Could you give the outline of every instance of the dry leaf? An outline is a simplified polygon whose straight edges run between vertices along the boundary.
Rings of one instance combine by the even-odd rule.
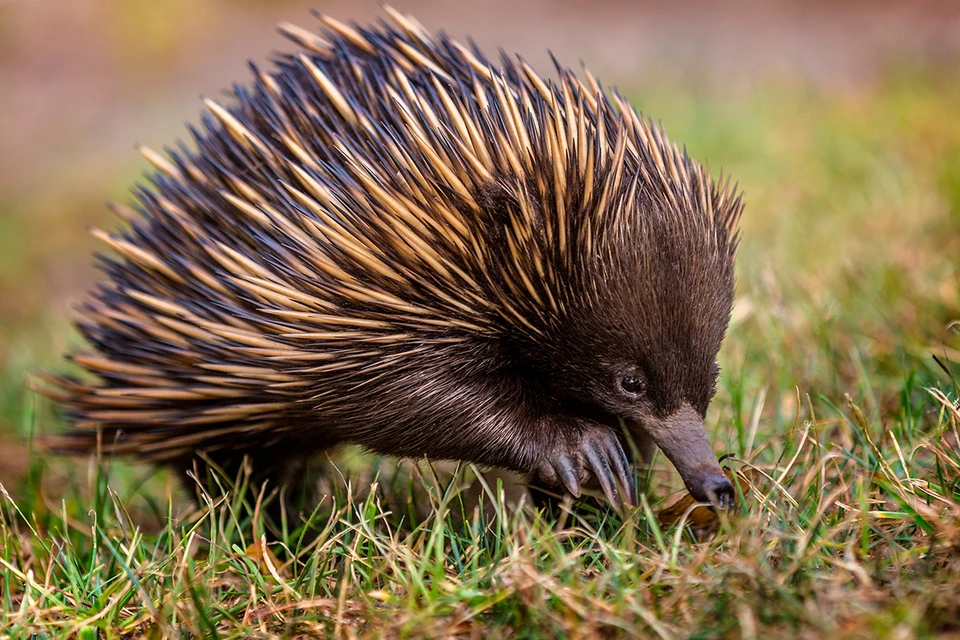
[[[265,560],[268,559],[274,568],[280,568],[282,564],[270,548],[265,546],[259,541],[255,541],[246,548],[246,555],[257,563],[262,571],[268,571],[269,569]]]

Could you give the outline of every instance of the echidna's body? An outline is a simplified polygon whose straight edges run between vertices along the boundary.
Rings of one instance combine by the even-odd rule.
[[[103,450],[186,467],[198,451],[223,461],[249,454],[265,468],[338,443],[356,443],[389,455],[465,460],[524,471],[579,493],[581,482],[596,477],[612,500],[628,472],[620,438],[620,418],[640,443],[654,441],[673,460],[694,495],[726,501],[731,494],[703,433],[702,417],[714,393],[715,360],[730,314],[739,201],[618,98],[609,100],[590,77],[586,86],[562,68],[558,83],[541,79],[522,62],[503,59],[498,66],[442,35],[434,38],[409,19],[392,13],[397,26],[367,31],[323,18],[327,31],[322,39],[290,26],[283,30],[309,53],[281,58],[275,73],[256,72],[253,87],[236,87],[237,105],[227,109],[211,101],[194,151],[147,155],[158,169],[151,189],[141,189],[129,229],[103,238],[118,254],[102,261],[108,277],[83,307],[79,326],[95,351],[73,357],[97,381],[58,380],[75,428],[58,446],[76,451]]]

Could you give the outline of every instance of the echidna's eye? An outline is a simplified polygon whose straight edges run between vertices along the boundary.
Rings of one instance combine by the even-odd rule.
[[[620,386],[624,392],[630,395],[638,395],[642,390],[642,383],[638,378],[632,375],[624,375],[620,381]]]

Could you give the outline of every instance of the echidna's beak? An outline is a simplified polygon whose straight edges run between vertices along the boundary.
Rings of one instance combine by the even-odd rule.
[[[702,419],[691,405],[684,403],[677,412],[663,420],[649,420],[644,423],[645,431],[677,469],[691,495],[698,501],[711,503],[720,508],[726,509],[733,506],[734,496],[733,485],[723,472],[705,434]]]

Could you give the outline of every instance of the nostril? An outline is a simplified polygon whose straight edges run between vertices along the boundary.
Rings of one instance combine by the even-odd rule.
[[[723,475],[715,475],[711,474],[703,483],[703,497],[712,504],[721,509],[731,509],[734,505],[734,487],[728,478]]]

